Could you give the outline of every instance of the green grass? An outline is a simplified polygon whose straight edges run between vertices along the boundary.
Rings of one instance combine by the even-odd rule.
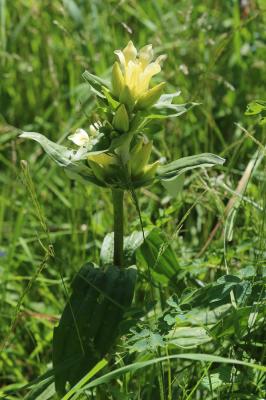
[[[180,102],[195,101],[201,104],[182,117],[153,124],[148,136],[153,138],[158,155],[170,160],[203,152],[212,152],[227,158],[223,167],[186,175],[183,193],[171,199],[160,185],[137,192],[145,228],[156,225],[166,232],[164,240],[173,253],[176,276],[170,280],[166,275],[154,276],[151,284],[144,255],[138,253],[139,278],[134,302],[135,313],[132,317],[132,328],[135,333],[125,334],[108,358],[109,365],[98,374],[104,381],[96,390],[87,388],[87,398],[108,399],[264,399],[265,374],[260,370],[220,362],[173,359],[133,372],[133,368],[105,383],[106,374],[128,365],[170,355],[203,353],[262,365],[265,360],[265,290],[263,276],[266,259],[266,210],[265,153],[247,178],[231,213],[226,213],[226,204],[231,199],[250,160],[266,143],[265,127],[258,125],[256,117],[244,116],[247,104],[254,99],[265,99],[266,22],[264,1],[253,1],[245,18],[237,1],[162,0],[150,1],[15,0],[11,1],[0,0],[0,296],[0,337],[2,345],[0,358],[1,396],[10,399],[23,399],[28,390],[16,390],[45,373],[51,366],[53,328],[62,312],[71,280],[86,260],[98,262],[102,240],[112,229],[112,206],[110,192],[90,185],[85,188],[78,183],[70,181],[62,171],[46,157],[38,145],[18,138],[19,129],[40,132],[60,143],[78,127],[86,128],[94,117],[95,100],[81,76],[85,69],[102,76],[109,76],[115,49],[124,47],[130,38],[139,47],[151,42],[158,53],[168,54],[159,78],[167,81],[167,92],[181,90]],[[227,274],[240,278],[233,297],[222,295],[216,280]],[[126,200],[126,233],[140,229],[138,214],[128,194]],[[167,322],[173,318],[177,320],[177,328],[187,328],[174,343],[170,341]],[[219,220],[220,225],[214,238],[202,252],[212,230]],[[206,319],[207,313],[213,319],[211,324]],[[222,282],[224,290],[228,290],[228,283]]]

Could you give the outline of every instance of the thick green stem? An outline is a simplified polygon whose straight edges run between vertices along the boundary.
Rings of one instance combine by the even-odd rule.
[[[114,265],[121,267],[123,266],[123,243],[124,227],[123,204],[124,195],[124,191],[119,189],[112,189],[113,204],[113,208],[114,212],[113,211],[114,225]]]

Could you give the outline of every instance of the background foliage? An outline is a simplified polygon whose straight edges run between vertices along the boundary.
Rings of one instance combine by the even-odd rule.
[[[112,208],[109,192],[91,185],[85,188],[67,179],[64,173],[47,158],[37,144],[17,138],[20,129],[41,132],[59,143],[78,127],[87,127],[93,117],[94,97],[81,77],[84,70],[107,77],[114,59],[113,49],[122,48],[131,38],[138,47],[152,42],[158,54],[166,53],[168,57],[160,77],[167,82],[167,92],[181,90],[180,102],[196,101],[202,104],[180,118],[154,124],[148,135],[153,138],[156,149],[154,154],[170,160],[203,152],[213,152],[226,158],[226,164],[212,171],[196,172],[185,177],[183,192],[173,199],[160,185],[141,190],[138,194],[145,229],[161,228],[167,233],[162,238],[155,230],[137,253],[140,270],[134,310],[130,318],[131,333],[124,336],[101,374],[135,362],[151,360],[168,354],[205,353],[260,364],[265,356],[265,311],[263,277],[266,254],[266,236],[265,127],[258,124],[258,116],[244,116],[248,103],[256,99],[265,99],[266,64],[265,1],[167,0],[146,1],[22,0],[8,1],[0,0],[0,164],[0,271],[1,317],[0,332],[2,345],[0,363],[2,394],[11,399],[23,397],[27,391],[15,391],[18,387],[45,373],[50,366],[52,330],[65,304],[70,283],[75,273],[85,261],[99,261],[101,242],[112,226]],[[108,385],[101,384],[96,396],[113,399],[221,399],[256,399],[264,397],[265,376],[261,371],[221,362],[169,359],[162,364],[155,364],[139,372],[130,371],[113,379]],[[126,199],[128,234],[140,229],[138,215],[129,195]],[[216,234],[209,244],[210,234],[218,222]]]

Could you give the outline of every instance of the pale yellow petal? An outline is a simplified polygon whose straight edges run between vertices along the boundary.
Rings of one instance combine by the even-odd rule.
[[[123,51],[120,50],[114,51],[118,58],[122,67],[122,72],[124,81],[124,85],[131,94],[135,101],[137,100],[149,90],[149,86],[151,78],[155,75],[161,71],[160,63],[167,57],[164,55],[159,56],[153,63],[153,49],[151,44],[147,45],[142,48],[138,52],[131,40],[123,50]]]
[[[129,41],[129,42],[125,48],[124,48],[123,52],[125,59],[126,64],[130,62],[128,61],[135,61],[137,54],[137,50],[134,45],[132,41]]]
[[[117,56],[120,63],[123,68],[125,68],[126,64],[125,59],[125,57],[122,51],[121,50],[117,50],[114,52],[116,56]]]
[[[161,68],[159,63],[153,62],[154,63],[150,63],[145,69],[143,73],[143,75],[148,76],[151,78],[153,76],[157,74],[161,71]]]
[[[134,61],[129,61],[128,65],[126,69],[125,76],[125,80],[126,84],[130,89],[133,94],[137,91],[138,91],[139,79],[139,77],[142,71],[141,67],[139,64],[132,62]]]
[[[153,59],[153,52],[152,45],[147,45],[140,49],[139,54],[139,60],[143,68],[144,69]]]
[[[155,61],[155,63],[159,64],[166,60],[167,56],[168,55],[163,54],[163,55],[158,56]]]
[[[140,78],[141,83],[142,81],[142,85],[143,91],[141,92],[146,92],[144,91],[148,90],[150,81],[152,77],[161,71],[161,68],[159,64],[155,62],[153,62],[146,67],[144,71],[141,75]]]

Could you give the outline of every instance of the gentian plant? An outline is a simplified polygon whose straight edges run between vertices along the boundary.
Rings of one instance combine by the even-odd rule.
[[[105,257],[100,267],[93,263],[88,263],[80,269],[72,285],[72,294],[63,312],[59,325],[54,329],[53,350],[53,359],[56,389],[59,395],[65,394],[66,384],[74,385],[107,354],[119,335],[119,325],[126,311],[132,303],[137,275],[137,267],[130,265],[132,258],[125,256],[127,246],[132,247],[132,243],[124,242],[124,229],[123,200],[125,191],[129,191],[137,205],[136,189],[156,183],[160,182],[173,193],[179,176],[187,171],[199,167],[209,167],[225,162],[222,158],[208,153],[182,158],[167,164],[161,164],[160,160],[150,161],[154,142],[146,134],[148,125],[152,120],[177,117],[188,111],[196,103],[176,104],[175,99],[180,93],[164,94],[165,86],[164,82],[151,86],[152,77],[161,71],[161,65],[166,57],[162,55],[154,60],[152,45],[148,45],[137,51],[131,40],[124,49],[115,51],[118,60],[113,64],[111,81],[108,82],[86,71],[83,76],[97,97],[101,119],[90,124],[87,130],[79,129],[67,138],[73,143],[73,148],[54,143],[41,134],[33,132],[24,132],[21,137],[36,140],[44,150],[59,166],[63,167],[70,178],[86,184],[92,183],[112,191],[114,225],[114,232],[110,240],[104,242],[113,258]]]

